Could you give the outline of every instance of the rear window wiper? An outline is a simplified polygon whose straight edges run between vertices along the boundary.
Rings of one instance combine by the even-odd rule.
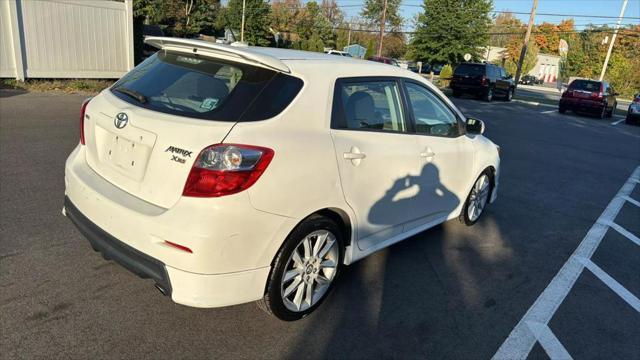
[[[126,95],[133,98],[139,102],[145,104],[143,103],[147,103],[147,97],[141,93],[137,91],[130,89],[122,87],[118,87],[114,89],[113,90]]]

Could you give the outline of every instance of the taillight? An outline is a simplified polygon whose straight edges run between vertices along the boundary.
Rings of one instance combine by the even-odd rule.
[[[183,192],[183,196],[196,197],[218,197],[238,193],[252,186],[264,172],[274,156],[274,151],[268,148],[254,146],[233,144],[217,144],[208,147],[200,152],[188,176]]]
[[[487,80],[488,80],[486,76],[484,74],[481,79],[481,85],[487,85]]]
[[[84,132],[85,116],[86,108],[89,103],[91,99],[92,98],[89,98],[85,99],[81,106],[80,113],[80,143],[85,146],[85,130]]]
[[[599,92],[594,92],[590,95],[593,97],[600,100],[601,99],[604,97],[604,87],[601,83]]]

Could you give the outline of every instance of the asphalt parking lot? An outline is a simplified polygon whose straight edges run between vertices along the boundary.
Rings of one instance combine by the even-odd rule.
[[[526,357],[571,356],[575,358],[640,359],[640,306],[640,202],[640,127],[569,114],[561,115],[551,108],[504,102],[485,103],[471,99],[454,99],[463,111],[486,121],[486,135],[502,147],[501,186],[498,201],[489,207],[476,227],[466,227],[453,220],[375,254],[345,269],[333,293],[318,311],[298,322],[284,323],[266,315],[252,303],[219,309],[198,309],[175,305],[148,282],[101,258],[61,213],[64,189],[64,160],[78,142],[78,111],[84,96],[73,95],[27,94],[1,90],[0,99],[0,358],[247,358],[440,358],[473,359]],[[573,253],[580,247],[591,251]]]

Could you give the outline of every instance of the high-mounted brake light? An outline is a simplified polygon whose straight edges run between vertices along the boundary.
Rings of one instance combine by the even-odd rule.
[[[200,152],[188,176],[183,192],[183,196],[194,197],[218,197],[238,193],[252,186],[264,172],[274,156],[274,151],[268,148],[254,146],[233,144],[218,144],[207,147]]]
[[[86,108],[89,103],[91,99],[92,98],[89,98],[85,99],[81,106],[80,113],[80,141],[81,145],[85,145],[85,133],[84,129],[85,119]]]

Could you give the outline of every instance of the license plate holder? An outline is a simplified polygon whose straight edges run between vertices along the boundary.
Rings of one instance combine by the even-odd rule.
[[[144,175],[151,149],[147,146],[141,143],[133,141],[122,136],[123,135],[110,134],[110,140],[105,142],[105,148],[103,149],[104,161],[116,169],[121,173],[135,180],[141,180]]]

